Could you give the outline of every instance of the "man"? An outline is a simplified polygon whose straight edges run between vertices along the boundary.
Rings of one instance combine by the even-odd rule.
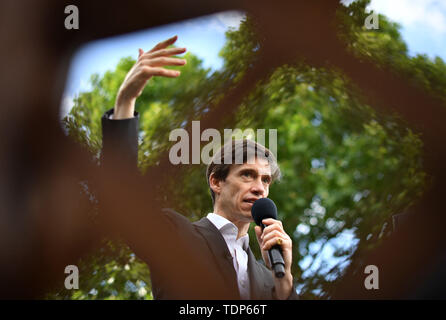
[[[244,140],[240,142],[232,141],[224,146],[213,158],[207,169],[207,178],[214,206],[213,212],[191,226],[187,219],[172,210],[166,210],[162,212],[171,223],[173,232],[184,234],[184,241],[190,242],[194,250],[200,249],[206,261],[215,273],[215,279],[225,284],[224,293],[218,297],[237,299],[297,299],[291,272],[292,250],[292,241],[285,232],[280,221],[272,219],[262,220],[266,228],[262,231],[261,227],[255,226],[256,236],[261,249],[264,262],[269,266],[267,251],[274,245],[278,244],[282,248],[285,264],[285,277],[277,279],[268,268],[257,262],[249,246],[248,228],[252,221],[251,208],[255,200],[268,196],[270,183],[281,174],[271,151],[252,141]],[[181,72],[162,68],[168,65],[182,66],[187,62],[183,59],[170,57],[185,52],[186,48],[166,48],[176,41],[176,36],[157,45],[145,54],[140,48],[138,60],[127,75],[118,92],[114,109],[107,111],[102,120],[104,147],[104,154],[113,145],[123,145],[133,163],[136,159],[137,145],[138,114],[134,111],[136,98],[140,95],[148,80],[153,76],[178,77]],[[162,268],[151,269],[152,285],[155,298],[166,299],[188,299],[188,288],[179,288],[167,283],[168,275],[163,274]],[[230,164],[225,164],[224,158],[229,151],[233,160]],[[235,158],[241,153],[243,159],[242,163],[236,164]]]

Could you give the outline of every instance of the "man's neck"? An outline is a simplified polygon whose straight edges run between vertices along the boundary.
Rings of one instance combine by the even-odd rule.
[[[226,214],[221,210],[217,209],[219,208],[214,208],[214,213],[221,216],[226,219],[233,223],[237,228],[238,230],[237,239],[241,238],[242,237],[248,233],[250,222],[234,218],[234,215],[230,215]]]

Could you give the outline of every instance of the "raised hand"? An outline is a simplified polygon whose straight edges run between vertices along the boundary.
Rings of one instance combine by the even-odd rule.
[[[123,119],[133,117],[136,98],[140,96],[148,80],[154,76],[160,76],[174,78],[180,76],[180,71],[165,69],[164,66],[181,66],[186,64],[186,59],[174,58],[170,56],[181,54],[185,52],[187,48],[166,48],[177,41],[177,35],[171,38],[157,44],[154,48],[147,52],[139,48],[139,58],[127,74],[117,94],[113,119]]]

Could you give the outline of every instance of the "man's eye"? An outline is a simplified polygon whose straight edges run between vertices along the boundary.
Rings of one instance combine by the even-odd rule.
[[[271,181],[271,179],[269,178],[263,178],[263,182],[267,184],[269,184]]]
[[[244,172],[243,171],[242,176],[248,177],[252,177],[252,174],[249,172]]]

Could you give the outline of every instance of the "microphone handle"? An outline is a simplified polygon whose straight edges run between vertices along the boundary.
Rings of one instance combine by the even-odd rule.
[[[280,246],[279,245],[275,245],[270,249],[268,251],[269,258],[271,265],[271,267],[274,272],[274,273],[277,278],[281,278],[285,275],[285,271],[284,267],[285,265],[282,254],[282,250]],[[266,227],[263,223],[262,226],[263,230]]]
[[[275,245],[269,250],[268,251],[269,257],[272,269],[274,273],[277,278],[282,278],[285,274],[285,267],[284,269],[285,264],[283,259],[281,247],[279,245]]]

